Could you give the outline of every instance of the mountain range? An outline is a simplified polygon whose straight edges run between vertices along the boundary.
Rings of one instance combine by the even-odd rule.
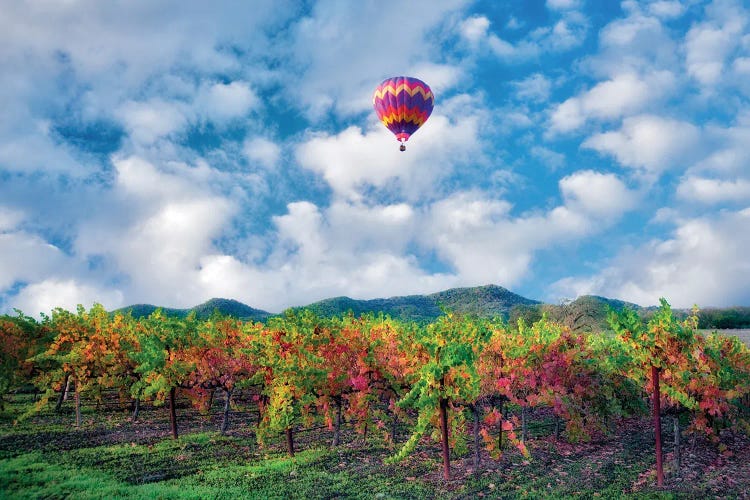
[[[575,330],[594,331],[608,328],[606,317],[609,309],[634,308],[646,316],[655,308],[644,308],[635,304],[615,299],[591,295],[585,295],[561,304],[547,304],[521,296],[497,285],[486,285],[477,287],[455,288],[427,295],[414,295],[364,300],[353,299],[345,296],[326,299],[293,309],[297,310],[307,308],[322,316],[339,316],[351,312],[356,316],[367,313],[382,313],[403,321],[426,323],[433,321],[446,311],[474,314],[484,317],[501,317],[514,322],[520,317],[532,322],[545,314],[552,319],[565,323]],[[215,312],[247,321],[264,322],[276,314],[254,308],[233,299],[214,298],[200,305],[184,309],[161,307],[165,314],[184,317],[194,311],[198,319],[205,319]],[[701,328],[750,328],[750,306],[718,309],[708,309],[700,313]],[[160,307],[148,304],[138,304],[119,309],[115,312],[130,312],[135,318],[147,316]],[[678,311],[678,315],[686,315],[687,311]]]
[[[454,288],[427,295],[414,295],[364,300],[353,299],[345,296],[330,298],[291,309],[296,310],[307,308],[322,316],[336,316],[351,312],[355,315],[370,313],[383,313],[396,319],[426,323],[434,320],[446,311],[474,314],[484,317],[492,317],[501,316],[507,319],[512,316],[514,311],[524,312],[524,308],[534,309],[544,305],[539,301],[523,297],[497,285],[486,285],[476,287]],[[235,300],[215,298],[199,305],[184,309],[161,307],[165,314],[183,317],[194,311],[198,318],[206,318],[216,311],[224,315],[235,317],[239,319],[264,322],[275,314],[254,308]],[[129,312],[135,317],[146,317],[160,307],[148,304],[137,304],[119,309],[115,312]],[[585,301],[603,305],[607,304],[622,307],[624,302],[598,297],[594,297]]]

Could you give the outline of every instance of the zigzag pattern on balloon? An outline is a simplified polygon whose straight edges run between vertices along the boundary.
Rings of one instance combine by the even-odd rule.
[[[411,87],[408,82],[403,82],[397,85],[389,84],[377,88],[373,97],[373,104],[379,99],[383,99],[387,93],[397,97],[400,92],[405,92],[412,97],[418,94],[421,94],[424,100],[434,100],[434,96],[431,90],[416,82]]]
[[[387,108],[384,113],[378,113],[380,120],[387,126],[388,126],[394,123],[406,122],[410,122],[420,126],[426,121],[430,114],[418,108],[402,110],[391,108]]]

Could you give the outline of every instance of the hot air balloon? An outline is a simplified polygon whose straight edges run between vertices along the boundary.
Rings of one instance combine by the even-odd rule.
[[[395,135],[397,140],[401,143],[400,150],[405,151],[405,143],[413,133],[423,125],[432,112],[434,103],[434,96],[429,86],[421,80],[411,77],[399,76],[386,79],[376,88],[373,98],[373,106],[378,117],[385,126]]]

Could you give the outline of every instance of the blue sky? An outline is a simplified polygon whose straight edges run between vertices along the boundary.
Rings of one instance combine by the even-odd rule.
[[[497,283],[525,296],[551,302],[593,293],[650,305],[663,296],[679,307],[750,305],[750,6],[741,0],[625,1],[562,0],[498,1],[439,0],[186,2],[0,1],[0,312],[19,308],[29,314],[98,301],[110,309],[140,302],[185,308],[215,297],[233,298],[273,312],[335,295],[369,298],[433,292],[452,287]],[[396,140],[377,120],[371,106],[372,91],[386,76],[412,75],[429,83],[437,97],[433,114],[400,154]]]

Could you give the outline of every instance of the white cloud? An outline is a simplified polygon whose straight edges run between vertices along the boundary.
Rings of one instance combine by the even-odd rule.
[[[243,5],[221,2],[208,6],[199,2],[166,2],[157,4],[123,5],[84,0],[72,2],[46,2],[5,5],[0,27],[3,43],[0,47],[0,55],[16,58],[29,57],[52,58],[64,55],[82,80],[108,83],[120,88],[124,85],[138,85],[147,78],[171,69],[173,65],[202,67],[208,73],[238,69],[237,61],[221,49],[220,41],[251,41],[261,44],[264,38],[256,36],[259,27],[273,25],[294,14],[294,1],[259,0]]]
[[[710,20],[694,25],[687,34],[685,40],[686,62],[688,73],[703,86],[713,86],[720,82],[723,75],[727,58],[737,46],[748,22],[748,12],[734,2],[725,1],[716,3],[706,9]]]
[[[599,52],[585,59],[584,64],[593,74],[608,77],[628,72],[646,74],[657,71],[673,71],[680,66],[680,45],[672,38],[672,34],[657,17],[645,14],[637,7],[629,10],[627,17],[615,19],[605,26],[599,33]]]
[[[436,102],[440,103],[440,96],[451,88],[455,88],[466,76],[462,68],[452,65],[423,62],[413,66],[410,72],[416,75],[420,75],[420,79],[427,82],[436,97]]]
[[[648,4],[647,8],[650,13],[662,19],[675,19],[683,15],[686,9],[684,5],[679,0],[658,0]]]
[[[0,206],[0,233],[13,229],[23,220],[24,216],[22,212],[18,210],[6,207]]]
[[[483,40],[487,35],[488,29],[489,31],[490,22],[488,18],[484,16],[473,16],[466,19],[460,24],[460,32],[463,37],[471,43],[476,44]]]
[[[745,76],[750,75],[750,57],[739,57],[733,61],[733,68],[735,72],[741,75]]]
[[[542,146],[533,146],[530,151],[533,157],[538,158],[549,170],[554,170],[562,168],[566,162],[565,155]]]
[[[213,187],[206,179],[219,174],[207,167],[174,164],[162,169],[138,157],[126,157],[113,160],[119,174],[112,195],[122,207],[132,207],[125,217],[113,220],[108,214],[93,218],[81,227],[75,242],[76,253],[81,257],[104,256],[114,267],[116,273],[128,276],[127,294],[141,297],[142,301],[166,301],[167,305],[190,306],[207,299],[195,279],[203,256],[215,253],[213,240],[218,237],[236,212],[236,207],[232,200],[212,191]]]
[[[730,202],[747,203],[750,199],[750,181],[745,179],[723,180],[690,176],[681,180],[677,190],[677,195],[684,200],[692,202],[696,201],[705,204],[715,204],[725,202]]]
[[[589,90],[576,97],[570,98],[555,108],[550,117],[552,131],[567,132],[580,128],[588,119],[613,119],[636,112],[665,96],[674,85],[674,76],[668,72],[656,72],[642,77],[633,73],[623,73],[615,76],[611,79],[597,84]]]
[[[721,78],[724,65],[724,59],[733,45],[735,33],[731,33],[721,29],[706,26],[694,28],[688,33],[686,43],[688,73],[704,85],[713,85]]]
[[[413,208],[406,204],[368,206],[340,201],[323,210],[311,202],[294,202],[289,204],[287,213],[274,218],[277,242],[272,253],[263,264],[244,263],[232,256],[220,255],[208,255],[202,258],[199,280],[204,291],[210,295],[228,294],[270,311],[278,311],[291,305],[302,305],[318,299],[345,294],[358,298],[373,298],[384,295],[425,293],[455,285],[457,276],[438,273],[428,273],[420,268],[417,258],[406,251],[407,244],[414,238],[413,229],[416,215]]]
[[[278,164],[281,154],[281,149],[278,144],[268,139],[261,137],[255,137],[245,141],[243,149],[244,155],[252,162],[256,162],[266,169],[272,169]]]
[[[597,134],[590,137],[583,143],[583,147],[593,149],[601,153],[614,156],[622,165],[658,173],[679,166],[687,166],[695,161],[695,154],[698,150],[701,132],[698,128],[689,123],[652,115],[640,115],[624,119],[621,130]]]
[[[516,97],[521,100],[526,100],[534,102],[545,102],[549,97],[552,84],[550,80],[547,77],[540,73],[535,73],[523,80],[514,82],[513,83],[516,90]]]
[[[71,263],[64,253],[58,248],[48,243],[39,237],[25,232],[20,231],[0,233],[0,293],[18,282],[31,282],[39,280],[51,274],[55,274],[69,267]]]
[[[580,7],[581,1],[579,0],[547,0],[546,3],[547,8],[553,10],[564,10],[575,9]]]
[[[643,305],[657,304],[659,297],[665,297],[673,306],[680,307],[746,304],[750,299],[750,264],[747,258],[747,249],[750,245],[750,207],[737,212],[725,212],[712,216],[677,221],[677,226],[670,238],[653,240],[641,246],[625,250],[615,257],[607,267],[594,276],[579,278],[567,278],[556,283],[555,288],[562,296],[575,296],[583,294],[596,294],[619,298]]]
[[[555,0],[547,5],[554,11],[563,11],[555,17],[554,22],[549,26],[544,26],[534,29],[521,39],[515,42],[509,42],[490,30],[490,20],[485,16],[477,15],[465,19],[459,26],[460,35],[475,50],[487,49],[497,57],[509,62],[520,62],[530,58],[535,58],[544,53],[557,53],[566,51],[581,45],[587,35],[589,23],[587,18],[581,13],[572,9],[577,2],[569,0]],[[508,29],[515,29],[520,27],[510,19]]]
[[[363,131],[357,127],[350,127],[335,135],[315,134],[300,144],[296,151],[296,158],[301,166],[321,175],[337,195],[360,201],[363,189],[369,186],[382,187],[395,182],[395,188],[411,199],[433,195],[436,181],[448,174],[456,165],[480,159],[479,125],[481,116],[474,109],[475,104],[470,96],[461,95],[442,102],[440,110],[433,113],[426,124],[407,143],[407,152],[400,152],[392,134],[379,123],[371,122],[373,128]]]
[[[626,211],[632,209],[636,204],[638,197],[636,193],[629,190],[622,181],[613,174],[605,174],[589,170],[577,172],[560,180],[560,188],[566,205],[574,210],[604,218],[617,217]]]
[[[186,104],[177,102],[168,102],[157,98],[144,102],[127,101],[115,113],[122,121],[132,139],[139,143],[150,144],[163,137],[181,130],[188,122],[188,115],[189,111]]]
[[[346,116],[369,110],[372,104],[372,93],[377,83],[390,76],[407,74],[431,83],[418,69],[428,63],[439,62],[439,48],[431,43],[426,33],[439,28],[451,14],[463,8],[467,0],[422,0],[406,3],[396,0],[344,3],[327,0],[315,2],[309,15],[299,20],[291,28],[292,44],[284,82],[290,97],[304,109],[308,117],[314,120],[323,119],[329,111]]]
[[[124,306],[122,294],[117,290],[105,289],[79,282],[73,279],[61,280],[52,278],[24,287],[13,300],[13,307],[33,316],[42,313],[48,314],[53,308],[60,307],[69,311],[75,311],[79,304],[89,308],[95,303],[101,303],[107,310]]]
[[[474,283],[496,282],[513,287],[526,277],[535,252],[568,241],[580,239],[604,230],[620,216],[635,205],[638,195],[628,190],[616,176],[587,170],[576,172],[560,180],[559,185],[565,203],[540,214],[533,213],[514,218],[510,213],[511,206],[508,202],[490,197],[481,192],[458,192],[431,205],[421,244],[434,249],[452,267],[463,282]]]
[[[747,146],[750,142],[750,113],[746,110],[740,110],[736,119],[736,123],[729,127],[707,126],[706,130],[711,139],[711,148],[706,156],[698,161],[691,171],[698,173],[710,172],[719,177],[742,177],[747,175],[748,164],[750,164],[750,151]]]
[[[63,174],[77,177],[85,174],[85,168],[73,155],[71,149],[63,145],[58,144],[51,136],[49,129],[49,122],[45,120],[32,120],[25,116],[19,117],[6,113],[8,130],[3,130],[4,126],[0,123],[0,137],[4,139],[0,143],[0,164],[5,170],[32,174],[36,172],[46,172],[50,174]],[[13,129],[15,124],[21,130]],[[23,122],[26,118],[30,122]]]
[[[614,20],[602,29],[600,33],[600,41],[605,47],[622,46],[632,46],[644,36],[654,37],[662,32],[662,26],[658,19],[642,15],[640,12],[632,14],[625,18]]]
[[[238,81],[234,81],[228,84],[218,83],[213,84],[202,89],[197,98],[195,104],[198,110],[204,115],[216,121],[221,121],[245,116],[250,110],[258,106],[260,102],[259,98],[251,88],[247,82]]]
[[[564,18],[555,23],[548,38],[542,40],[542,45],[545,50],[549,52],[556,52],[568,50],[579,46],[584,42],[588,29],[588,20],[581,14],[577,12],[570,12]]]

